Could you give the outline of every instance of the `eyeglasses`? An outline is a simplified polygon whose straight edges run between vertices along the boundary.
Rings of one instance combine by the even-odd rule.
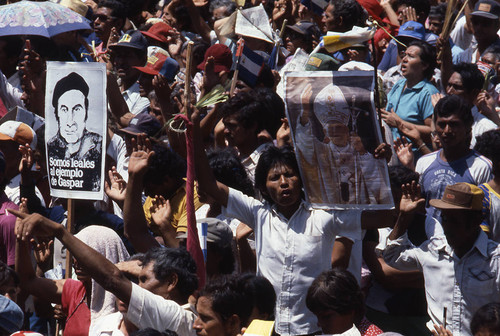
[[[452,88],[456,91],[460,91],[464,90],[464,86],[462,85],[452,83],[448,83],[447,86],[448,88]]]

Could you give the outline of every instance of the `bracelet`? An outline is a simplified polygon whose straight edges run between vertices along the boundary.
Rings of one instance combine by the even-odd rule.
[[[424,147],[427,145],[424,143],[422,143],[418,148],[417,150],[419,151]]]

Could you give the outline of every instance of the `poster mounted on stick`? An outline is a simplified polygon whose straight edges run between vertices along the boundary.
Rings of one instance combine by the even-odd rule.
[[[307,199],[314,207],[329,209],[388,209],[393,207],[393,202],[385,159],[374,159],[374,149],[383,141],[376,115],[373,96],[373,73],[364,71],[334,72],[321,71],[317,72],[299,71],[287,73],[285,79],[285,96],[286,110]]]
[[[45,139],[50,190],[51,196],[72,199],[103,200],[106,127],[107,118],[106,107],[106,69],[103,63],[48,62],[45,101],[45,110],[46,122]]]

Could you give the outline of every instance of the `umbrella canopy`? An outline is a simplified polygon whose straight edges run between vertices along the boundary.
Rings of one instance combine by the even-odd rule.
[[[13,4],[0,6],[0,36],[13,35],[35,35],[44,36],[48,38],[66,32],[83,29],[91,29],[90,25],[88,20],[82,16],[66,7],[49,1],[38,2],[26,1],[21,1]]]

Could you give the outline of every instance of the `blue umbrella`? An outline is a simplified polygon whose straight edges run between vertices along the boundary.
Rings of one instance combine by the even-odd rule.
[[[44,36],[49,38],[58,34],[71,31],[83,29],[91,29],[89,22],[86,18],[66,7],[49,1],[38,2],[26,1],[21,1],[13,4],[0,6],[0,36],[13,35],[35,35]]]

